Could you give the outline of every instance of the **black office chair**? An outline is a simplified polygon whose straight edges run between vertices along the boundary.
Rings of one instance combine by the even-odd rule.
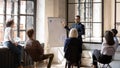
[[[112,61],[112,56],[102,55],[103,56],[98,59],[99,67],[102,68],[112,68],[110,65],[110,64]],[[102,67],[101,65],[102,63]]]
[[[109,65],[112,61],[112,59],[115,53],[115,49],[112,47],[107,47],[103,49],[107,49],[107,51],[105,52],[113,54],[111,55],[101,55],[98,60],[100,68],[113,68]],[[104,65],[100,66],[100,63]]]

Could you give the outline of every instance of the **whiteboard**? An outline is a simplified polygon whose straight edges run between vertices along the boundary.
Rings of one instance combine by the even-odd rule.
[[[48,17],[48,43],[50,47],[59,47],[64,46],[64,43],[67,36],[66,35],[66,31],[61,23],[64,19],[55,17]]]

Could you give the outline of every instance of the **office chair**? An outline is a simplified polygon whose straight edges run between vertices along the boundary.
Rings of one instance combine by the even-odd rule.
[[[100,68],[113,68],[109,65],[112,61],[112,59],[115,53],[115,49],[112,47],[105,47],[107,48],[104,48],[108,50],[105,52],[110,53],[114,54],[112,55],[101,55],[98,60]],[[100,64],[103,64],[101,67]],[[106,65],[107,65],[107,66],[106,67]]]
[[[110,65],[110,64],[112,61],[112,56],[103,55],[100,59],[99,57],[98,63],[100,68],[112,68]],[[102,67],[101,65],[102,63]],[[104,57],[104,58],[103,59],[103,57]]]

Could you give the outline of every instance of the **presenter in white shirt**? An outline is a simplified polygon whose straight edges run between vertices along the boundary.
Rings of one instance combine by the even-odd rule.
[[[3,45],[7,46],[12,52],[12,54],[13,52],[16,56],[15,60],[16,58],[15,65],[16,67],[14,68],[22,68],[21,63],[22,47],[23,46],[21,46],[17,44],[19,43],[15,42],[14,37],[14,30],[13,32],[14,25],[14,21],[15,20],[11,19],[10,20],[6,22],[6,26],[4,34],[4,41]]]

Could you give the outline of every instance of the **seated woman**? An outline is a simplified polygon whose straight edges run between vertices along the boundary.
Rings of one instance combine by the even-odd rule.
[[[79,38],[78,40],[78,33],[76,28],[72,28],[70,31],[69,36],[69,38],[67,38],[64,45],[64,49],[65,55],[64,56],[68,63],[68,68],[70,68],[72,64],[76,64],[78,68],[80,67],[81,58],[82,48],[82,42],[81,42]]]
[[[21,68],[22,68],[21,62],[22,52],[23,51],[22,46],[21,46],[17,44],[19,43],[15,42],[14,38],[13,34],[14,36],[13,26],[14,28],[14,20],[13,19],[9,19],[11,20],[7,21],[5,30],[4,35],[4,41],[3,45],[7,46],[15,55],[16,53],[17,58],[16,56],[16,62],[15,60],[16,64],[15,63],[16,67]]]
[[[114,39],[113,33],[110,31],[106,31],[105,34],[105,38],[103,44],[102,42],[102,46],[101,50],[96,50],[98,49],[94,50],[94,51],[92,55],[93,61],[93,66],[94,68],[98,68],[97,61],[100,59],[104,58],[108,56],[112,56],[110,57],[114,56],[116,49],[116,45]],[[101,62],[106,62],[107,60],[104,61],[104,60]]]
[[[41,60],[48,59],[49,57],[49,62],[47,66],[47,68],[50,68],[51,66],[52,61],[54,56],[54,54],[50,53],[52,54],[44,54],[44,50],[40,43],[38,42],[40,41],[35,40],[34,37],[34,30],[32,29],[28,29],[30,30],[26,30],[28,31],[26,32],[29,39],[30,40],[27,40],[25,49],[27,50],[25,51],[29,51],[26,53],[31,53],[31,55],[29,56],[33,57],[31,58],[35,60],[33,61],[43,61]]]

